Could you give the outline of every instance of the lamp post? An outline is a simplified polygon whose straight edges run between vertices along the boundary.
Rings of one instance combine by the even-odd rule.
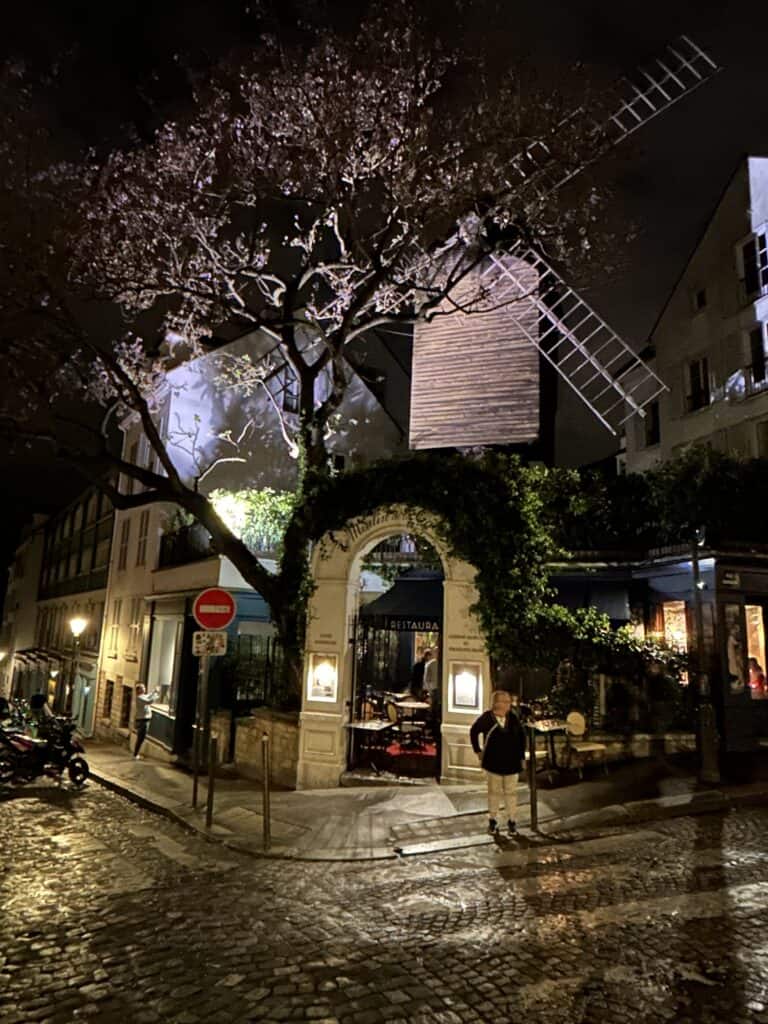
[[[76,681],[79,664],[79,650],[80,638],[88,623],[88,619],[77,616],[69,620],[69,625],[73,640],[73,658],[71,683],[67,695],[66,706],[65,710],[68,715],[71,711],[72,703],[72,694]]]

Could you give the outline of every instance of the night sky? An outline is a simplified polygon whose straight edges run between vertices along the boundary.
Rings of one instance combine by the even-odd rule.
[[[768,154],[768,4],[672,3],[602,0],[592,3],[505,0],[506,15],[492,43],[512,55],[519,49],[553,53],[564,59],[629,70],[684,31],[724,67],[723,73],[637,135],[605,171],[615,176],[616,192],[609,211],[612,220],[633,222],[642,233],[622,257],[627,269],[618,280],[606,281],[596,270],[587,276],[587,298],[631,343],[642,344],[735,167],[744,154]],[[6,19],[0,49],[2,58],[18,56],[41,68],[66,57],[70,69],[51,116],[61,118],[74,139],[95,142],[122,139],[130,122],[147,136],[163,111],[182,110],[189,83],[176,54],[201,70],[237,47],[246,47],[260,29],[251,4],[229,0],[214,2],[84,2],[48,1],[16,6],[13,23]],[[51,509],[74,497],[83,483],[41,465],[23,451],[11,457],[0,452],[3,481],[0,528],[0,565],[8,562],[20,523],[34,508]],[[572,461],[587,460],[614,449],[616,443],[586,417],[578,416],[578,447],[567,453]],[[360,10],[360,2],[331,3],[330,14],[343,20],[349,10]],[[292,17],[289,3],[279,6],[286,28]]]

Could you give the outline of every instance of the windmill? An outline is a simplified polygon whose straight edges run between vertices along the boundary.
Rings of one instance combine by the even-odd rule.
[[[535,244],[521,235],[508,244],[490,251],[449,297],[452,315],[415,324],[411,383],[410,448],[458,447],[535,441],[539,430],[539,359],[544,359],[608,430],[615,435],[632,415],[644,416],[647,406],[667,389],[663,381],[578,293],[564,281]],[[544,205],[576,175],[710,79],[719,69],[715,62],[685,35],[655,60],[619,84],[617,104],[600,120],[577,108],[546,138],[536,140],[521,149],[507,170],[507,194]],[[374,295],[369,304],[382,319],[423,305],[424,287],[445,282],[446,268],[460,267],[468,252],[466,224],[434,252],[414,245],[401,264],[398,280],[386,293]],[[558,134],[578,124],[592,156],[579,165],[565,170],[553,154]],[[264,382],[271,381],[278,402],[295,382],[279,343],[268,356]],[[336,301],[313,309],[313,319],[321,325],[345,314]],[[377,334],[403,335],[403,328],[378,326]],[[458,373],[455,355],[457,342],[462,344],[462,365]],[[355,285],[365,284],[367,272],[361,269]],[[346,359],[359,371],[349,351]],[[475,293],[464,305],[465,293]]]
[[[417,325],[414,340],[410,435],[412,449],[534,440],[538,432],[538,358],[546,360],[610,433],[618,434],[629,417],[641,415],[667,386],[586,301],[564,281],[537,247],[521,237],[503,250],[489,253],[478,268],[468,290],[480,283],[483,300],[462,312],[462,295],[450,297],[459,310],[441,322]],[[509,171],[509,189],[545,202],[586,167],[703,84],[719,70],[711,58],[686,36],[665,51],[665,55],[621,83],[618,106],[602,121],[593,120],[581,109],[573,112],[567,123],[583,119],[592,148],[592,159],[564,172],[552,155],[551,141],[536,140],[520,152]],[[448,342],[464,331],[475,340],[459,376]],[[440,258],[460,261],[463,242],[458,234],[441,251]],[[422,251],[415,255],[412,276],[435,262],[435,255]]]

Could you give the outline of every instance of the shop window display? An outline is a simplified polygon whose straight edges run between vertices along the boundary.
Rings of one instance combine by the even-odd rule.
[[[745,605],[745,611],[747,636],[748,684],[752,699],[768,699],[768,690],[766,686],[765,667],[766,663],[765,648],[765,635],[762,605]]]

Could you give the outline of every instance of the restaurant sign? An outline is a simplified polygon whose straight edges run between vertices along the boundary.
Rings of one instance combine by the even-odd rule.
[[[395,616],[382,616],[384,628],[395,631],[412,632],[439,632],[441,628],[440,622],[431,618],[399,617]]]

